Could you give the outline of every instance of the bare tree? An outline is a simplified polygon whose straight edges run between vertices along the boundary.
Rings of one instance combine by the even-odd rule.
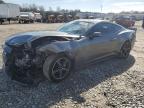
[[[62,9],[58,6],[56,10],[58,12],[62,11],[60,10]]]
[[[38,10],[38,6],[37,6],[34,4],[30,5],[29,4],[30,11],[37,12]]]
[[[39,10],[40,12],[44,12],[45,10],[43,6],[39,6]]]
[[[45,16],[45,10],[43,6],[39,6],[39,11],[42,16],[43,19]]]
[[[53,11],[52,7],[49,7],[49,11]]]
[[[5,3],[3,0],[0,0],[0,4]]]
[[[24,12],[30,12],[28,11],[38,12],[39,10],[38,11],[39,7],[38,6],[34,4],[30,5],[26,4],[23,4],[20,8],[21,11]]]

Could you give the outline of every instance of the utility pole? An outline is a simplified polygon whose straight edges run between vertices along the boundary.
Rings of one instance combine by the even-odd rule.
[[[103,6],[103,1],[101,1],[101,7],[100,5],[101,13],[101,18],[102,18]]]
[[[101,5],[101,14],[103,10],[103,2]]]

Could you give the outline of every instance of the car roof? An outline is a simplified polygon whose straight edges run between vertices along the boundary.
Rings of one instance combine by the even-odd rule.
[[[95,23],[106,22],[110,22],[106,20],[94,19],[79,19],[74,21],[81,21],[94,23],[97,24]]]
[[[116,25],[121,27],[124,28],[124,27],[116,23],[111,22],[107,20],[95,19],[79,19],[74,21],[81,21],[90,22],[95,24],[102,23],[102,22]]]

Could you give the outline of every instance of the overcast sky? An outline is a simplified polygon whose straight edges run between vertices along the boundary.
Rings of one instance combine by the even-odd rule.
[[[45,10],[49,10],[49,6],[50,8],[51,6],[54,11],[57,7],[61,7],[61,9],[80,9],[82,11],[99,12],[101,12],[101,7],[103,7],[102,10],[104,12],[114,12],[129,11],[133,10],[134,11],[144,11],[144,0],[4,0],[5,2],[18,4],[22,5],[23,4],[33,4],[40,5],[44,6]]]

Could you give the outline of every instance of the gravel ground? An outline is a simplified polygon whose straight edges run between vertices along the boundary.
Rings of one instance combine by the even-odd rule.
[[[46,80],[43,81],[36,87],[23,86],[8,79],[4,72],[0,71],[0,108],[58,108],[144,108],[144,42],[143,44],[144,38],[143,34],[144,30],[141,29],[140,22],[138,22],[136,26],[138,27],[137,40],[135,46],[129,58],[126,60],[116,58],[112,58],[106,61],[98,63],[94,63],[76,71],[66,80],[58,84],[52,83]],[[0,25],[0,34],[1,40],[0,38],[1,44],[7,36],[14,33],[35,30],[53,30],[61,24],[21,24],[23,25],[17,24],[10,25]]]

